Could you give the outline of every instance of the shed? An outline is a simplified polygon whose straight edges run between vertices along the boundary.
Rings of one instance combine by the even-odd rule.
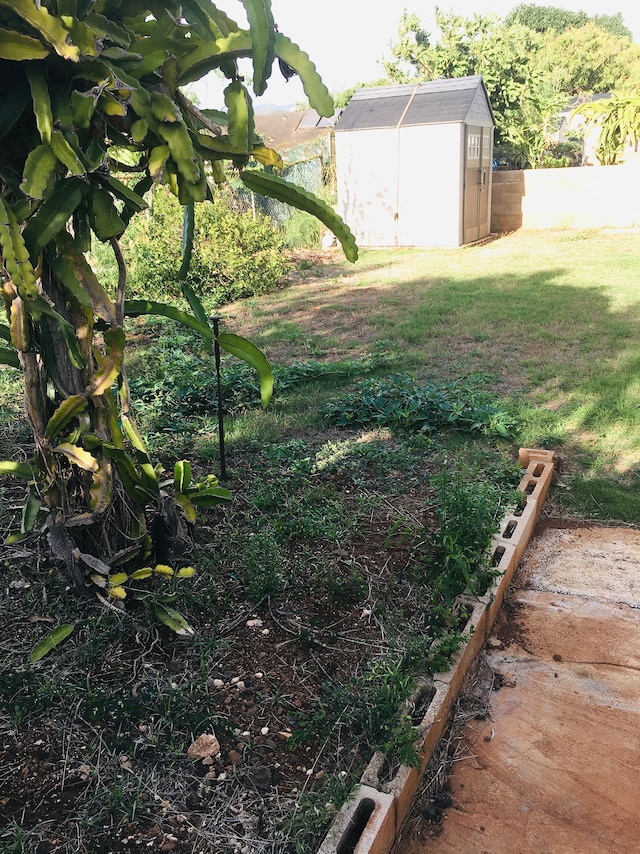
[[[442,247],[459,246],[489,235],[494,119],[486,88],[480,75],[428,82],[357,90],[335,126],[336,168],[339,212],[349,225],[361,246],[415,246]]]

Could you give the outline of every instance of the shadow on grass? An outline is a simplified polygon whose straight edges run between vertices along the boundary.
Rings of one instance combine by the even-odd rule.
[[[375,274],[391,264],[387,252],[384,257],[334,284],[323,283],[321,287],[297,287],[275,305],[272,318],[263,310],[261,322],[266,333],[260,341],[283,362],[303,357],[298,344],[306,338],[316,346],[323,337],[332,341],[327,358],[338,358],[357,341],[361,349],[371,351],[381,341],[396,347],[400,357],[393,371],[411,370],[424,377],[444,380],[471,373],[484,372],[496,391],[509,398],[522,415],[521,442],[563,449],[575,454],[584,475],[611,477],[627,483],[640,469],[640,305],[630,295],[622,308],[614,273],[597,285],[593,271],[587,275],[559,265],[529,272],[503,270],[492,275],[474,275],[468,263],[459,275],[433,276],[426,255],[423,272],[416,267],[417,254],[403,253],[393,256],[395,281],[382,279]],[[297,335],[279,341],[277,333],[290,323]],[[402,263],[407,257],[411,262],[404,271]]]

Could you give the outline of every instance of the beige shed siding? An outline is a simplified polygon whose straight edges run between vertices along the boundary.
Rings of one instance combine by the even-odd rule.
[[[398,212],[398,245],[403,246],[445,247],[458,246],[461,241],[462,170],[461,162],[463,150],[461,143],[462,123],[403,128],[400,135],[399,164],[400,208]]]
[[[349,225],[360,246],[383,246],[394,245],[395,218],[397,198],[397,167],[395,153],[397,149],[397,129],[391,129],[335,133],[336,166],[338,197],[338,212]]]

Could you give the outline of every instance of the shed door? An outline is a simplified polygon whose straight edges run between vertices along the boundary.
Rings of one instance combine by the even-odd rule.
[[[490,227],[490,193],[492,142],[492,129],[472,126],[467,126],[466,131],[464,176],[465,176],[463,225],[465,245],[488,235]]]

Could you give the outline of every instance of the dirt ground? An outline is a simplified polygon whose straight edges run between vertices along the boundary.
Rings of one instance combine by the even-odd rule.
[[[487,719],[482,714],[466,722],[452,759],[452,772],[446,785],[452,804],[434,815],[428,804],[416,804],[395,848],[393,854],[542,854],[595,854],[640,851],[637,813],[640,789],[640,531],[621,528],[580,528],[560,530],[548,527],[532,539],[510,595],[484,651],[475,678],[489,690]]]

